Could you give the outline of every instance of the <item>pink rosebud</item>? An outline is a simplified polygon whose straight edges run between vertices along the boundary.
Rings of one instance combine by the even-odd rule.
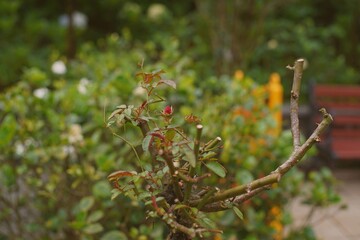
[[[173,111],[173,110],[172,106],[169,106],[169,105],[165,107],[163,111],[163,115],[170,116],[168,115],[172,115]]]

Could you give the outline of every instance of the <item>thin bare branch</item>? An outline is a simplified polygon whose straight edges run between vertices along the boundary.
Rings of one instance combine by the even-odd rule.
[[[287,161],[285,162],[274,171],[278,172],[282,175],[281,176],[288,172],[292,167],[298,163],[308,150],[312,147],[314,143],[319,142],[320,138],[320,136],[323,132],[330,124],[333,120],[332,116],[331,115],[327,113],[325,109],[322,109],[323,119],[311,135],[306,141],[303,145],[293,152]]]
[[[197,177],[190,177],[187,175],[185,175],[178,171],[175,171],[175,175],[179,177],[182,180],[186,182],[193,183],[198,183],[204,179],[209,177],[212,175],[209,173],[207,173],[201,176]]]

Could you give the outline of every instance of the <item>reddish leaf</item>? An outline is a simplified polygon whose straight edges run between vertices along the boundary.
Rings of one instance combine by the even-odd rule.
[[[133,171],[125,171],[119,170],[121,171],[117,171],[112,173],[108,176],[108,180],[111,181],[115,181],[119,179],[120,178],[132,176],[137,175],[137,172]]]

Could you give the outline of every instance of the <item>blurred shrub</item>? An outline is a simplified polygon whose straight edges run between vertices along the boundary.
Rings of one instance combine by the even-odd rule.
[[[170,102],[184,114],[201,114],[207,128],[204,132],[209,137],[220,135],[225,141],[221,157],[229,169],[234,169],[227,181],[219,184],[240,184],[271,170],[286,157],[290,150],[289,132],[284,132],[280,138],[268,134],[273,125],[268,109],[264,105],[266,95],[261,87],[248,77],[237,81],[225,77],[219,78],[213,77],[201,79],[202,91],[195,86],[200,82],[198,73],[192,67],[196,61],[181,53],[178,39],[173,37],[161,38],[157,43],[161,50],[156,49],[151,41],[138,45],[132,45],[131,36],[124,31],[124,38],[114,34],[99,41],[97,46],[90,43],[81,45],[76,62],[65,61],[67,68],[62,76],[35,66],[25,69],[19,82],[0,95],[0,183],[0,207],[5,210],[0,213],[0,239],[9,239],[163,239],[163,227],[144,220],[142,210],[130,198],[120,197],[112,202],[110,198],[110,187],[105,178],[111,172],[118,169],[132,169],[136,163],[130,146],[104,129],[104,119],[108,112],[123,102],[142,101],[141,95],[137,92],[137,82],[134,78],[137,62],[144,57],[153,63],[145,65],[150,69],[165,68],[168,76],[178,81],[178,94],[167,94]],[[228,229],[224,239],[234,235],[249,239],[260,238],[270,239],[288,223],[288,213],[283,209],[289,198],[302,194],[304,176],[295,169],[276,189],[243,206],[246,222],[237,221],[231,212],[214,216],[223,227]],[[327,192],[323,192],[309,202],[324,205],[331,203],[334,198],[329,198]],[[140,143],[135,140],[135,129],[130,129],[125,136],[135,147]],[[55,52],[49,62],[42,68],[51,69],[51,64],[59,58]]]
[[[77,61],[57,61],[62,64],[61,74],[51,66],[59,58],[56,52],[50,57],[50,61],[41,68],[34,66],[25,69],[20,77],[21,81],[10,87],[0,95],[0,180],[3,184],[0,188],[0,208],[6,210],[0,213],[0,239],[142,239],[146,236],[152,239],[162,239],[163,227],[144,222],[142,210],[132,208],[138,204],[124,197],[111,202],[110,195],[110,186],[105,178],[109,173],[120,168],[130,168],[134,163],[131,149],[124,141],[114,138],[109,131],[105,129],[105,116],[119,103],[130,100],[142,101],[141,93],[137,92],[136,63],[144,59],[161,58],[162,62],[156,62],[148,68],[159,68],[168,63],[168,75],[173,77],[179,75],[178,80],[183,81],[178,97],[174,96],[174,101],[180,104],[186,101],[186,94],[191,93],[195,87],[186,84],[194,82],[195,76],[192,70],[185,70],[192,62],[188,57],[179,55],[178,40],[173,37],[159,42],[164,50],[158,51],[152,48],[150,42],[134,47],[130,43],[131,38],[119,38],[118,34],[113,34],[99,42],[97,47],[90,43],[80,46]],[[127,131],[126,138],[133,139],[132,131]],[[124,209],[117,212],[113,209]]]
[[[1,120],[0,139],[0,180],[3,184],[0,188],[1,196],[0,203],[1,209],[7,209],[0,214],[0,239],[127,239],[121,230],[136,229],[137,233],[132,233],[132,237],[142,233],[138,228],[142,214],[132,209],[132,202],[124,199],[115,202],[110,200],[110,187],[106,179],[108,172],[132,163],[126,159],[129,149],[121,142],[114,139],[110,133],[104,130],[105,109],[114,101],[119,102],[131,97],[133,90],[136,86],[132,78],[131,68],[127,69],[125,64],[117,64],[118,58],[114,58],[116,52],[98,53],[93,50],[88,52],[83,51],[83,59],[71,66],[65,76],[46,73],[35,67],[27,69],[22,76],[24,80],[13,86],[0,96]],[[110,210],[116,206],[125,210],[117,212]]]

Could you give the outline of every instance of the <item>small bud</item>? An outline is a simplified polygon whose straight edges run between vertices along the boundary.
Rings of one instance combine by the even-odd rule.
[[[173,114],[173,110],[172,106],[168,106],[170,105],[166,106],[163,110],[162,114],[166,116],[169,116]]]

